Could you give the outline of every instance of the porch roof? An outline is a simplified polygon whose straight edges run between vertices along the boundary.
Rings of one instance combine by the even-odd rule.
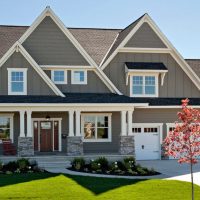
[[[119,95],[111,93],[65,93],[66,97],[54,96],[46,96],[18,95],[19,96],[13,95],[0,95],[0,104],[10,103],[17,104],[26,103],[37,104],[37,103],[41,104],[45,103],[52,104],[58,103],[59,104],[67,103],[65,104],[82,104],[80,103],[89,104],[99,104],[97,103],[103,104],[110,103],[117,104],[124,103],[122,104],[146,103],[150,105],[148,106],[177,106],[181,105],[181,100],[185,98],[186,97],[180,98],[142,98],[130,97],[123,95]],[[190,100],[189,104],[192,105],[200,105],[200,98],[190,98]]]

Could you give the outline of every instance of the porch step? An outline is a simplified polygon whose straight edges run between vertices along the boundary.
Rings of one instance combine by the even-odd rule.
[[[38,165],[40,168],[45,168],[43,169],[48,168],[67,168],[71,167],[71,162],[69,161],[57,161],[53,160],[55,161],[37,161]]]

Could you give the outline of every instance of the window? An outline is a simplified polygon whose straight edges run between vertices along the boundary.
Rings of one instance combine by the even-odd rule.
[[[149,76],[143,75],[134,75],[132,76],[131,77],[131,85],[130,83],[131,89],[131,96],[138,97],[142,97],[146,96],[150,97],[154,97],[158,96],[158,76],[156,75],[147,75]]]
[[[13,140],[13,115],[11,114],[9,115],[0,115],[0,141],[7,139],[11,139],[12,142]]]
[[[82,130],[84,141],[85,142],[110,142],[111,140],[111,114],[83,114],[82,117]]]
[[[27,68],[8,68],[8,94],[11,95],[26,95],[27,93]]]
[[[74,84],[87,84],[87,71],[85,70],[72,70],[71,73],[71,83]]]
[[[52,81],[53,79],[54,83],[59,84],[66,84],[67,82],[67,71],[65,70],[52,70],[51,73]]]

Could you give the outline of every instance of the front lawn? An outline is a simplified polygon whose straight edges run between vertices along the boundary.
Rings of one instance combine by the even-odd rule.
[[[36,173],[32,174],[28,174],[0,175],[0,200],[11,199],[34,199],[63,200],[89,200],[93,199],[104,200],[120,200],[135,199],[139,200],[143,199],[148,200],[170,200],[187,200],[191,199],[190,196],[191,184],[186,182],[161,180],[134,180],[122,179],[100,178],[90,177],[72,176],[59,174],[41,173]],[[198,200],[200,197],[200,187],[195,185],[195,195]]]

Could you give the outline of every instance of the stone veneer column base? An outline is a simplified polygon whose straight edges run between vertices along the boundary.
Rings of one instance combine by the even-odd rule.
[[[130,155],[135,156],[135,147],[134,136],[120,136],[120,142],[119,153],[122,155]]]
[[[18,156],[23,157],[33,156],[34,154],[34,149],[33,138],[31,137],[18,137]]]
[[[80,137],[78,136],[68,136],[67,139],[67,155],[71,156],[82,155],[83,155],[83,143],[81,135]]]

